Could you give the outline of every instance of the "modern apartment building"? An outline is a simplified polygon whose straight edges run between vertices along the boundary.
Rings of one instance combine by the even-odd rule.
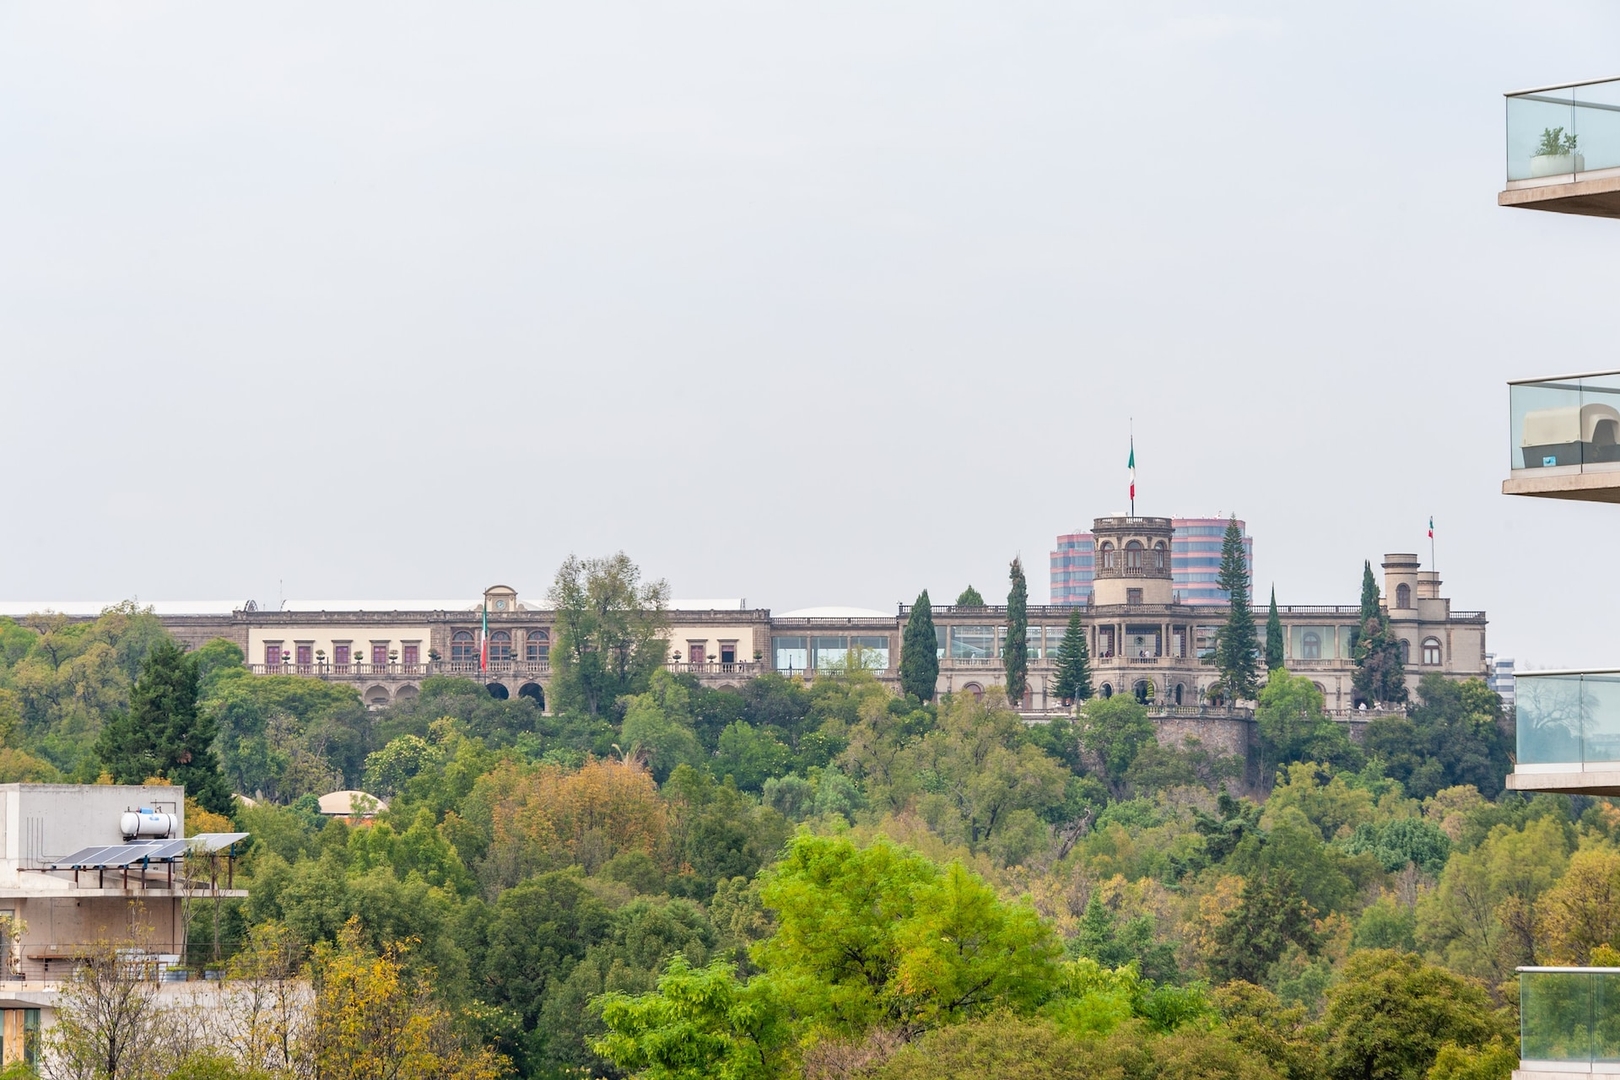
[[[1192,606],[1225,606],[1231,597],[1216,584],[1225,532],[1230,519],[1219,517],[1172,518],[1171,565],[1173,596],[1176,602]],[[1051,603],[1085,605],[1091,600],[1095,575],[1095,536],[1091,531],[1058,535],[1055,548],[1050,554],[1049,594]],[[1245,522],[1240,519],[1236,523],[1243,534],[1244,557],[1251,576],[1251,603],[1253,599],[1253,538],[1247,534]]]
[[[1620,80],[1610,79],[1509,93],[1506,100],[1506,184],[1498,205],[1602,218],[1620,218]],[[1504,494],[1610,503],[1620,502],[1620,370],[1525,379],[1509,383],[1510,461]],[[1506,786],[1515,791],[1620,796],[1620,669],[1516,672],[1517,755]],[[1551,1080],[1575,1074],[1620,1078],[1620,1051],[1612,1034],[1620,1024],[1620,968],[1529,967],[1520,969],[1521,1061],[1515,1080]]]

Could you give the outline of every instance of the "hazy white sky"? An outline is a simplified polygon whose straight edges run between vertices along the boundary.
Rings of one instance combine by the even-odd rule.
[[[1293,603],[1355,602],[1362,559],[1418,549],[1433,513],[1446,594],[1491,616],[1491,647],[1530,666],[1620,663],[1607,542],[1620,509],[1508,499],[1507,379],[1608,367],[1619,223],[1501,209],[1504,90],[1620,72],[1620,9],[1609,3],[1040,3],[140,4],[0,5],[0,421],[7,438],[0,597],[22,598],[468,595],[496,581],[539,594],[564,556],[624,550],[681,596],[738,596],[779,609],[834,602],[886,608],[925,587],[947,601],[968,581],[999,599],[1011,555],[1022,552],[1040,601],[1053,537],[1123,506],[1128,417],[1135,417],[1141,513],[1240,513],[1256,538],[1257,586]]]

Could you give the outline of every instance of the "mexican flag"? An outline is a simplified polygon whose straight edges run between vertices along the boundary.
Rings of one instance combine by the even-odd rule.
[[[1128,462],[1129,482],[1129,498],[1134,512],[1134,499],[1136,490],[1135,475],[1136,468],[1134,456],[1134,440],[1132,438]]]

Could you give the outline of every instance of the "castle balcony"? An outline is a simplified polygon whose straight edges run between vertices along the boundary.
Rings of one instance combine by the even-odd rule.
[[[1498,195],[1498,205],[1597,217],[1620,218],[1620,79],[1608,78],[1514,92],[1506,95],[1506,188]]]
[[[366,662],[336,663],[296,663],[289,660],[274,664],[248,664],[252,673],[260,675],[295,675],[334,680],[416,680],[435,675],[452,675],[476,678],[482,675],[504,675],[542,678],[550,676],[549,660],[495,660],[481,666],[478,660],[464,661],[433,660],[421,663],[394,662],[379,664]]]
[[[1516,679],[1517,752],[1514,770],[1507,778],[1508,790],[1608,796],[1620,795],[1620,670],[1556,671],[1518,673]]]
[[[1620,372],[1612,371],[1514,382],[1509,384],[1510,426],[1510,476],[1501,487],[1505,494],[1615,503],[1620,501]]]
[[[1520,967],[1519,972],[1521,1007],[1521,1066],[1513,1074],[1515,1080],[1567,1080],[1573,1074],[1620,1078],[1620,968]]]

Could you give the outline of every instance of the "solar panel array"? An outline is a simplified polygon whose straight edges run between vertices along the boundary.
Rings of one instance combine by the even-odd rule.
[[[230,847],[241,840],[245,839],[251,834],[244,832],[232,833],[203,833],[187,838],[186,843],[195,850],[205,853],[216,852]]]
[[[184,840],[161,840],[127,843],[118,845],[89,847],[51,863],[51,869],[100,869],[125,867],[140,862],[156,862],[171,861],[184,853],[188,842]]]

